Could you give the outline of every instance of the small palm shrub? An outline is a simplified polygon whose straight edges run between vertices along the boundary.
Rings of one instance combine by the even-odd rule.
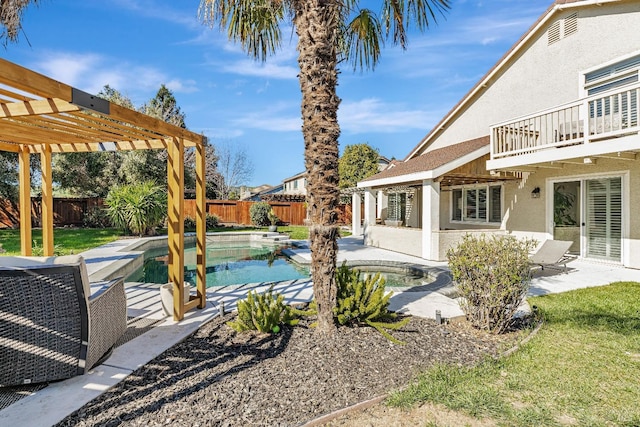
[[[249,291],[247,295],[247,299],[238,301],[238,310],[237,319],[227,323],[230,327],[239,332],[254,330],[264,333],[278,333],[281,325],[287,325],[292,326],[296,325],[299,321],[295,316],[290,306],[284,304],[284,295],[277,293],[274,295],[271,287],[266,293],[259,294],[255,291]]]
[[[93,207],[88,209],[86,213],[83,217],[83,227],[88,228],[105,228],[113,226],[104,208],[98,207]]]
[[[459,294],[462,298],[461,306],[468,320],[477,328],[496,333],[505,332],[513,321],[513,316],[526,296],[530,283],[530,267],[528,257],[536,242],[528,239],[519,240],[512,236],[477,237],[467,234],[458,246],[449,250],[447,254],[450,269]]]
[[[187,231],[192,231],[196,229],[196,220],[193,218],[189,216],[185,216],[184,221],[184,230]]]
[[[266,202],[259,202],[253,204],[250,208],[249,212],[251,221],[254,225],[259,226],[266,226],[270,225],[269,214],[271,210],[271,206]]]
[[[406,325],[410,321],[409,317],[396,322],[397,314],[388,310],[389,301],[393,293],[385,291],[385,280],[380,273],[360,279],[360,271],[350,268],[344,263],[336,272],[337,296],[337,305],[334,309],[334,317],[339,325],[360,325],[365,324],[374,328],[393,343],[402,343],[391,335],[387,330],[396,330]]]
[[[217,227],[219,223],[219,217],[214,214],[206,214],[205,225],[207,230],[213,229]],[[196,230],[196,219],[189,216],[185,216],[184,221],[184,225],[185,231],[192,231]]]
[[[216,228],[219,224],[219,218],[217,215],[213,214],[206,214],[206,228],[207,230]]]
[[[167,210],[167,198],[165,190],[151,181],[138,184],[116,186],[109,192],[105,200],[107,206],[107,214],[114,226],[139,236],[152,233],[165,219]]]

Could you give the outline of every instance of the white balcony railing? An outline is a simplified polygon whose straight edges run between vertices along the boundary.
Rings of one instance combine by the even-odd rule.
[[[640,132],[638,113],[640,105],[640,83],[635,85],[591,96],[575,102],[495,125],[491,129],[491,159],[528,154],[548,149],[588,143]]]

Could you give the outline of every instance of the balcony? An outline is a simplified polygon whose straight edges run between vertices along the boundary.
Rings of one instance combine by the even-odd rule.
[[[640,104],[640,84],[636,83],[632,86],[628,86],[590,96],[577,101],[527,116],[501,123],[491,127],[491,158],[487,163],[487,168],[492,170],[507,169],[515,169],[519,166],[539,164],[547,162],[559,162],[568,159],[611,153],[623,153],[640,149],[638,112]]]

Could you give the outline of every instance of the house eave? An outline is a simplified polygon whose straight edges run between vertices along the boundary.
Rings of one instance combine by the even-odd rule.
[[[357,185],[358,188],[367,188],[397,185],[436,179],[457,168],[488,154],[490,150],[489,145],[487,145],[457,158],[440,166],[430,170],[417,172],[414,173],[360,182]]]

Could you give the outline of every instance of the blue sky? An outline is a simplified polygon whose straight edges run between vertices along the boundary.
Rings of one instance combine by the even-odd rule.
[[[253,61],[237,45],[231,44],[220,30],[203,25],[197,18],[198,0],[41,0],[41,5],[27,9],[23,21],[24,33],[17,44],[9,44],[4,51],[4,58],[91,93],[97,93],[107,84],[123,93],[139,106],[151,99],[163,83],[172,90],[191,130],[208,136],[213,144],[224,143],[244,148],[255,167],[253,177],[247,185],[278,184],[285,178],[304,170],[300,112],[300,93],[297,77],[295,36],[289,28],[285,30],[286,42],[278,53],[263,63]],[[339,112],[341,129],[340,146],[367,142],[386,157],[402,159],[519,38],[551,4],[551,0],[452,0],[452,10],[426,33],[411,33],[406,52],[388,42],[374,72],[354,72],[348,65],[341,70],[338,93],[342,100]],[[361,4],[377,12],[380,1],[364,0]]]

